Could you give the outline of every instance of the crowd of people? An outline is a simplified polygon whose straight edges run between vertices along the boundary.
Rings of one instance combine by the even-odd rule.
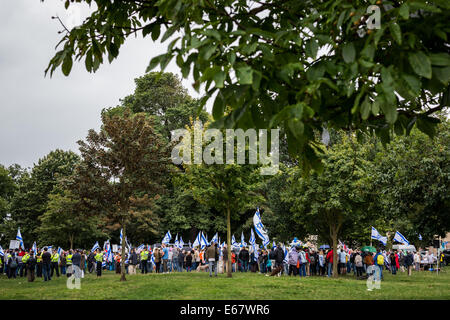
[[[253,250],[253,246],[233,247],[229,258],[226,245],[219,247],[215,242],[203,248],[180,248],[164,244],[155,247],[147,246],[140,250],[133,248],[125,256],[125,273],[130,274],[136,274],[138,269],[144,274],[155,272],[160,273],[204,271],[209,271],[210,277],[227,272],[227,260],[231,259],[231,272],[256,272],[270,276],[279,276],[283,275],[304,277],[313,276],[332,276],[334,259],[333,250],[317,250],[305,246],[295,245],[286,248],[282,243],[269,249],[263,249]],[[82,278],[86,272],[92,273],[96,271],[97,277],[101,277],[103,270],[110,270],[120,274],[122,258],[120,252],[116,252],[108,256],[106,252],[99,249],[89,253],[85,250],[52,251],[47,247],[40,249],[26,251],[22,249],[7,250],[0,258],[0,274],[6,274],[8,278],[27,277],[30,282],[38,277],[48,281],[54,277],[65,276],[69,277],[79,269]],[[344,275],[353,273],[356,277],[361,278],[368,275],[369,266],[376,266],[380,271],[381,279],[384,270],[395,275],[397,271],[406,272],[411,275],[413,270],[426,270],[432,267],[439,259],[442,263],[443,256],[435,257],[430,251],[422,255],[418,252],[394,251],[379,251],[375,253],[358,250],[345,250],[341,248],[337,253],[337,272]]]

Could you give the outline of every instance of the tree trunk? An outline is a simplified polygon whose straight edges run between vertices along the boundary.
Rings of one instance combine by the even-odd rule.
[[[231,247],[231,218],[230,209],[227,205],[227,253],[228,257],[227,262],[227,277],[231,278],[232,276],[232,271],[231,264],[232,266],[231,260],[232,262]]]
[[[338,229],[339,227],[335,225],[331,225],[333,226],[330,226],[330,234],[332,241],[333,255],[333,259],[332,274],[333,278],[337,278],[338,276],[338,266],[337,253],[337,249],[338,239],[337,241],[338,233]]]
[[[70,248],[72,251],[73,249],[73,241],[74,237],[73,234],[69,236]]]
[[[125,250],[126,240],[125,242],[126,236],[126,227],[124,221],[122,221],[122,231],[123,229],[122,236],[122,240],[121,247],[122,245],[121,256],[121,276],[120,281],[126,281],[126,277],[125,276],[126,272],[125,267]]]

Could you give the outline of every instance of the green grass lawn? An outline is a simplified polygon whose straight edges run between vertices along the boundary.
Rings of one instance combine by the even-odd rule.
[[[210,278],[208,274],[203,272],[137,275],[127,276],[127,282],[119,282],[119,276],[112,272],[107,272],[98,280],[94,274],[88,274],[81,282],[81,289],[68,289],[66,285],[67,277],[55,278],[48,282],[44,282],[40,277],[30,284],[25,278],[7,279],[4,275],[0,276],[0,299],[108,299],[142,299],[165,300],[188,299],[199,300],[204,299],[225,300],[232,299],[239,300],[318,299],[450,299],[450,269],[438,276],[431,272],[416,272],[410,277],[401,272],[395,276],[385,273],[385,279],[381,282],[381,290],[367,291],[366,281],[356,280],[352,275],[335,279],[323,277],[312,277],[304,278],[283,276],[279,277],[267,277],[261,274],[249,273],[235,273],[232,278],[228,278],[222,273],[216,278]]]

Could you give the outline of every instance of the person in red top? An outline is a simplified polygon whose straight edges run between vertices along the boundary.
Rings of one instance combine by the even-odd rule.
[[[327,253],[326,257],[326,261],[328,262],[328,277],[331,277],[333,264],[333,249],[332,249]]]
[[[17,253],[19,263],[18,265],[18,269],[17,273],[18,272],[21,278],[22,277],[24,276],[24,271],[26,267],[26,266],[22,261],[23,256],[25,255],[25,252],[21,247],[20,250],[18,254]]]
[[[398,270],[399,266],[398,256],[396,252],[397,251],[395,251],[390,254],[390,261],[391,271],[393,275],[395,275],[397,270]]]

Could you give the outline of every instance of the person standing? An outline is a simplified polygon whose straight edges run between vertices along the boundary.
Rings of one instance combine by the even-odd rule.
[[[298,271],[298,267],[297,267],[299,260],[299,253],[296,248],[295,246],[288,254],[288,263],[289,267],[288,274],[290,277],[292,273],[294,277],[297,275]]]
[[[54,270],[56,270],[56,274],[58,278],[60,276],[59,272],[59,268],[58,266],[60,255],[59,255],[56,250],[51,256],[51,276],[52,278],[54,274]]]
[[[80,250],[81,260],[81,261],[80,265],[83,276],[84,276],[84,275],[86,268],[86,262],[87,258],[86,251],[84,250]]]
[[[363,273],[363,261],[362,257],[359,252],[356,252],[354,258],[354,262],[356,270],[356,275],[357,277],[361,277]]]
[[[319,274],[320,276],[324,276],[325,274],[325,256],[323,250],[320,250],[318,256]]]
[[[35,272],[37,260],[36,259],[33,252],[31,252],[29,257],[27,260],[26,265],[28,278],[28,282],[33,282],[35,279]]]
[[[185,252],[184,250],[180,250],[179,252],[178,259],[178,268],[179,272],[183,272],[183,265],[185,261]]]
[[[327,276],[331,278],[333,266],[333,258],[334,253],[332,248],[331,250],[329,250],[326,256],[327,267],[328,269]]]
[[[42,277],[42,253],[40,249],[37,251],[36,260],[36,276],[40,278]]]
[[[414,262],[414,257],[411,251],[409,251],[406,256],[405,259],[405,267],[406,267],[408,272],[408,276],[411,276],[412,272],[412,270]]]
[[[18,259],[16,255],[17,252],[12,251],[10,254],[8,260],[7,258],[8,272],[8,277],[9,279],[13,278],[15,279],[17,274],[17,270],[19,263]]]
[[[67,264],[66,259],[66,253],[63,251],[62,250],[60,257],[60,261],[59,263],[61,275],[65,275],[66,273],[66,268]]]
[[[97,249],[96,252],[97,252],[95,256],[96,266],[97,274],[97,278],[101,277],[102,273],[103,254],[100,250],[101,249]]]
[[[160,273],[161,270],[160,270],[162,254],[160,248],[155,248],[154,251],[155,268],[155,272],[158,273]]]
[[[94,271],[95,267],[95,254],[94,252],[90,252],[90,253],[87,258],[88,264],[88,269],[89,273],[92,273]]]
[[[247,272],[248,268],[249,259],[250,257],[249,252],[246,247],[243,247],[239,254],[238,258],[241,264],[241,272]]]
[[[219,253],[215,242],[208,247],[205,253],[205,260],[208,261],[209,267],[209,272],[211,278],[212,276],[212,271],[214,267],[215,278],[216,276],[217,278],[217,262]]]
[[[20,250],[16,255],[18,259],[19,262],[17,271],[16,271],[20,277],[23,277],[23,272],[25,268],[24,269],[24,264],[22,260],[24,255],[25,255],[25,252],[21,247]],[[18,251],[18,249],[15,250]]]
[[[185,258],[186,260],[186,270],[187,272],[191,272],[192,266],[192,264],[194,253],[193,249],[192,251],[188,251],[188,253],[187,253]]]
[[[390,255],[390,263],[391,273],[395,276],[399,267],[399,259],[397,254],[396,251],[393,251]]]
[[[120,274],[121,272],[121,255],[117,252],[114,258],[115,262],[115,272],[116,274]]]
[[[22,278],[22,276],[27,277],[27,262],[30,257],[30,254],[27,252],[25,252],[22,258],[22,270],[20,272]]]
[[[180,272],[179,267],[178,269],[179,265],[178,261],[179,255],[179,248],[173,248],[172,253],[172,261],[171,266],[172,264],[172,270],[179,272]]]
[[[162,257],[163,269],[163,273],[168,273],[168,268],[169,254],[169,250],[164,243],[163,245],[162,243],[162,252],[163,256]]]
[[[298,258],[299,264],[299,273],[300,277],[306,277],[307,273],[306,272],[306,265],[308,261],[307,260],[305,249],[301,249],[299,248],[300,251],[299,252]]]
[[[421,258],[419,253],[417,252],[415,252],[414,257],[414,261],[415,269],[416,271],[420,271],[420,266]]]
[[[129,262],[128,270],[130,275],[135,275],[136,273],[136,267],[138,263],[138,257],[136,253],[135,249],[134,247],[131,251],[130,255],[128,260]]]
[[[67,277],[70,277],[73,272],[72,263],[73,265],[72,261],[73,253],[72,249],[70,249],[69,252],[66,257],[66,261],[67,269],[66,271]]]
[[[50,281],[51,279],[51,273],[50,269],[51,263],[51,255],[49,251],[48,253],[48,249],[46,246],[42,255],[42,267],[43,271],[44,281]]]
[[[149,252],[148,252],[147,248],[145,248],[141,251],[140,255],[141,261],[141,273],[146,274],[148,273],[147,262],[149,256]]]
[[[374,279],[376,280],[380,280],[380,282],[383,278],[383,273],[382,273],[384,265],[384,256],[380,249],[378,253],[375,255],[374,262],[375,266],[379,268],[380,272],[380,279]]]

